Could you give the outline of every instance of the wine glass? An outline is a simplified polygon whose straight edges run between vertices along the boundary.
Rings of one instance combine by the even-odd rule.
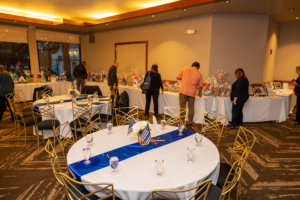
[[[179,124],[178,127],[179,134],[177,135],[182,136],[183,136],[182,132],[184,128],[184,125],[183,124]]]
[[[155,160],[156,166],[156,176],[159,178],[163,177],[162,173],[164,168],[164,160],[160,159],[156,159],[158,160]]]
[[[110,158],[110,165],[113,170],[112,170],[111,174],[114,175],[118,174],[118,172],[116,170],[118,166],[119,162],[119,161],[118,157],[114,156]]]
[[[193,162],[193,158],[195,155],[195,148],[193,147],[188,147],[187,149],[188,163],[193,163],[194,161]]]
[[[92,133],[88,134],[87,133],[86,137],[85,137],[88,144],[88,147],[92,147],[93,135]]]
[[[197,143],[196,147],[200,147],[200,144],[203,138],[202,134],[198,133],[195,133],[195,139]]]
[[[60,99],[60,103],[61,105],[65,102],[64,101],[63,99]]]
[[[160,130],[164,130],[166,125],[166,121],[165,120],[161,120],[161,125],[162,129]]]
[[[91,148],[87,147],[85,149],[84,147],[82,151],[83,155],[84,159],[85,159],[84,164],[90,164],[91,162],[89,159],[91,155]]]
[[[108,123],[107,126],[108,132],[109,130],[108,134],[112,134],[112,132],[111,132],[113,127],[112,123]]]

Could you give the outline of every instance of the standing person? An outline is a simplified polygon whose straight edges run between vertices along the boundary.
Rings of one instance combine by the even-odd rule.
[[[118,93],[118,91],[116,91],[118,86],[117,69],[118,65],[119,67],[119,62],[116,60],[114,60],[114,62],[112,66],[110,68],[108,74],[108,86],[110,87],[111,93],[112,94],[116,92]],[[114,96],[112,95],[111,94],[111,99],[114,100]],[[113,101],[112,102],[113,104]]]
[[[87,77],[87,72],[85,66],[86,66],[86,62],[84,60],[83,62],[76,66],[74,70],[74,75],[77,79],[77,88],[80,92],[81,93],[82,93],[84,85],[85,85],[85,80]]]
[[[147,72],[147,74],[144,79],[144,82],[148,73],[150,73],[151,79],[150,89],[146,91],[146,101],[145,116],[149,116],[149,111],[151,100],[151,96],[153,97],[154,107],[154,113],[156,118],[158,115],[158,102],[159,90],[161,87],[161,91],[163,95],[163,85],[161,80],[161,76],[158,72],[158,65],[154,64],[153,66],[152,64],[151,71],[149,72]]]
[[[7,105],[10,111],[11,115],[11,120],[14,120],[14,117],[11,109],[7,100],[5,96],[6,95],[13,92],[14,90],[14,83],[11,77],[8,72],[4,69],[4,67],[0,65],[0,121],[2,121],[3,114],[6,108],[6,104]]]
[[[294,92],[297,97],[297,105],[296,120],[295,125],[300,125],[300,66],[297,66],[296,68],[296,72],[298,75],[298,77],[295,82],[293,79],[292,84],[295,85]]]
[[[188,101],[188,106],[189,112],[187,125],[188,123],[189,125],[193,123],[194,111],[194,105],[197,86],[198,86],[198,93],[199,97],[202,97],[201,91],[202,93],[203,82],[201,73],[198,71],[201,65],[197,62],[193,62],[192,67],[187,67],[181,70],[181,71],[177,76],[177,80],[181,80],[181,86],[179,96],[180,108],[186,108],[186,104]],[[185,114],[181,113],[181,116]]]
[[[230,97],[232,102],[233,102],[232,109],[232,116],[231,125],[227,126],[232,129],[233,129],[237,126],[242,126],[243,122],[243,114],[242,110],[245,103],[249,98],[249,82],[245,74],[243,69],[240,68],[235,71],[235,75],[237,80],[233,83]]]

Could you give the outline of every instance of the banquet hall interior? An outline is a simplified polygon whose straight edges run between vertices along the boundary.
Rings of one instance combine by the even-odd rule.
[[[162,199],[180,199],[285,200],[300,199],[300,122],[297,115],[297,85],[300,72],[300,0],[88,0],[84,1],[64,0],[0,0],[0,108],[5,110],[0,119],[0,199],[33,200],[37,199],[52,200],[99,199],[105,196],[109,199],[137,200]],[[237,126],[229,126],[233,123],[235,102],[230,96],[235,94],[233,85],[240,79],[236,70],[242,68],[249,83],[247,97],[239,119],[243,122]],[[194,81],[197,72],[184,77],[185,70],[197,67],[198,62],[201,79],[193,83],[193,101],[188,100],[188,106],[182,107],[183,84]],[[151,89],[144,89],[150,76],[152,81],[156,65],[161,78],[162,89],[158,89],[158,108],[155,107],[155,94],[148,109],[147,104]],[[11,91],[7,92],[9,86],[4,77],[13,83]],[[183,73],[182,81],[178,76]]]

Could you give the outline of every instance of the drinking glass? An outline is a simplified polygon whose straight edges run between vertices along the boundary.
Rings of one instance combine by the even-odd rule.
[[[194,161],[193,162],[193,158],[195,155],[195,148],[193,147],[188,147],[187,149],[188,163],[193,163]]]
[[[60,103],[61,105],[65,102],[64,101],[63,99],[60,99]]]
[[[84,159],[85,159],[84,164],[90,164],[91,162],[89,159],[91,155],[91,148],[87,147],[85,149],[84,147],[82,151],[83,155]]]
[[[107,126],[108,132],[109,130],[108,134],[112,134],[112,132],[111,132],[113,127],[112,123],[108,123]]]
[[[92,147],[93,135],[92,133],[88,134],[87,133],[86,137],[85,137],[88,144],[88,147]]]
[[[46,95],[47,94],[43,94],[42,97],[45,102],[47,97]]]
[[[116,170],[118,166],[119,162],[119,161],[118,157],[114,156],[110,158],[110,165],[113,170],[112,170],[111,174],[114,175],[118,174],[118,172]]]
[[[76,101],[76,97],[72,97],[72,102],[75,103]]]
[[[98,98],[98,92],[96,90],[94,93],[94,98],[97,102]]]
[[[161,124],[162,130],[164,130],[166,125],[166,121],[165,120],[161,120]]]
[[[183,124],[179,124],[178,127],[179,134],[177,135],[182,136],[183,136],[182,132],[184,128],[184,125]]]
[[[203,138],[202,134],[198,133],[195,133],[195,139],[197,143],[196,147],[200,147],[200,144]]]
[[[162,173],[164,168],[164,160],[160,159],[156,159],[158,160],[155,160],[156,166],[156,176],[159,178],[163,177]]]

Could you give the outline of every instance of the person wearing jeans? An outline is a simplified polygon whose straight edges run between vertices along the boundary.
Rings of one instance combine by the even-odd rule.
[[[84,60],[83,62],[76,66],[74,70],[74,73],[73,73],[77,80],[77,90],[81,93],[83,92],[83,88],[85,84],[85,80],[87,77],[87,72],[85,66],[86,66],[86,62]]]
[[[188,120],[187,124],[189,124],[189,125],[193,123],[194,113],[194,105],[197,87],[198,87],[198,93],[199,97],[202,97],[201,91],[202,93],[203,82],[201,73],[198,71],[201,65],[197,62],[193,62],[192,67],[189,67],[183,68],[177,76],[177,80],[181,80],[181,85],[179,94],[179,98],[180,108],[186,108],[186,103],[188,103],[189,114],[188,115]],[[181,112],[181,116],[185,115]]]
[[[150,72],[151,80],[150,89],[146,91],[146,103],[145,112],[145,116],[149,116],[149,110],[151,101],[151,97],[153,98],[154,106],[154,114],[156,118],[158,115],[158,102],[159,90],[161,87],[161,91],[163,95],[163,86],[161,78],[161,76],[158,72],[158,65],[154,64],[153,66],[152,64],[151,70],[152,71],[148,72],[144,79],[145,82],[146,77]]]
[[[232,116],[231,125],[229,125],[229,128],[233,129],[237,126],[242,126],[243,122],[243,114],[242,110],[245,103],[249,98],[249,82],[245,74],[243,69],[240,68],[235,71],[235,75],[237,80],[233,83],[230,97],[232,102],[233,102],[232,109]]]
[[[8,101],[5,96],[6,95],[13,92],[14,90],[14,83],[11,77],[8,72],[4,69],[4,67],[0,65],[0,121],[2,121],[3,114],[6,108],[6,106],[9,108],[11,116],[11,120],[14,120],[14,117],[11,109],[9,105]]]

